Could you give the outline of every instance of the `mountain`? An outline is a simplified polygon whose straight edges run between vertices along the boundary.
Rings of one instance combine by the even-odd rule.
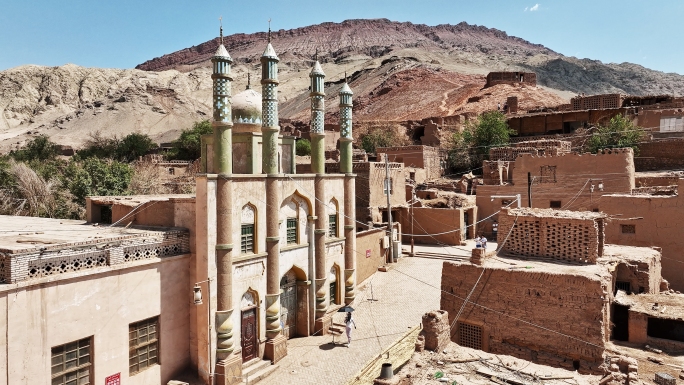
[[[316,54],[326,74],[327,120],[335,123],[338,110],[337,94],[346,75],[355,94],[355,120],[415,120],[428,117],[480,112],[493,109],[509,95],[517,95],[522,110],[565,103],[575,93],[684,94],[684,76],[654,71],[631,63],[605,64],[598,61],[563,56],[543,46],[510,36],[499,30],[466,24],[431,26],[378,19],[374,20],[348,20],[341,23],[327,23],[289,30],[274,31],[270,36],[281,61],[279,67],[279,96],[281,117],[305,121],[309,119],[308,74]],[[168,142],[195,121],[209,118],[211,113],[210,59],[218,46],[219,39],[215,38],[201,44],[156,58],[126,70],[89,68],[67,65],[59,67],[23,66],[0,72],[0,153],[19,146],[37,134],[46,134],[58,143],[79,147],[97,130],[106,135],[125,135],[132,132],[146,133],[159,142]],[[233,58],[234,95],[245,88],[248,71],[258,83],[261,55],[268,39],[268,33],[233,34],[224,38],[224,43]],[[501,85],[483,89],[488,71],[536,71],[538,87]]]

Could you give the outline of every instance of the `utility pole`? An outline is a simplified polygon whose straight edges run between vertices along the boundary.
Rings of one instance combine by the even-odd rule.
[[[531,208],[532,208],[532,179],[531,174],[532,173],[528,172],[528,207]]]
[[[415,185],[415,181],[413,181],[414,183],[412,191],[412,195],[411,214],[411,257],[415,256],[414,251],[414,206],[416,202]]]
[[[391,182],[389,174],[389,166],[388,155],[386,152],[385,157],[386,174],[385,183],[385,192],[387,196],[387,208],[388,218],[389,240],[389,256],[388,260],[390,264],[393,262],[394,255],[393,232],[393,225],[391,209],[390,194]]]

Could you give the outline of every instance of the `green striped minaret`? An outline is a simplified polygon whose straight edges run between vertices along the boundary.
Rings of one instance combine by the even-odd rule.
[[[324,127],[325,111],[324,100],[325,98],[324,85],[325,74],[322,69],[318,60],[316,60],[313,68],[310,74],[311,86],[311,90],[310,94],[311,100],[311,114],[310,131],[312,143],[311,169],[313,173],[320,174],[325,174],[325,138]]]
[[[352,106],[352,97],[353,93],[345,79],[345,83],[339,93],[339,97],[340,103],[339,107],[340,121],[339,123],[340,127],[340,172],[345,174],[352,173]]]

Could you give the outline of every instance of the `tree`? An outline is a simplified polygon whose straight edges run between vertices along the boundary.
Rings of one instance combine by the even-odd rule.
[[[509,128],[504,114],[498,111],[491,111],[480,115],[477,119],[467,122],[462,133],[455,133],[452,139],[452,144],[449,153],[449,162],[452,168],[459,171],[464,171],[470,169],[476,168],[480,162],[488,157],[489,150],[494,147],[497,147],[508,144],[510,140],[510,136],[516,133]]]
[[[157,147],[157,146],[147,134],[133,133],[124,137],[118,144],[116,151],[117,160],[129,162],[137,159],[137,158],[146,154]]]
[[[301,156],[310,156],[311,154],[311,144],[309,140],[305,139],[298,139],[296,143],[296,155]]]
[[[92,195],[96,196],[111,195],[125,195],[131,180],[132,174],[132,168],[127,164],[109,160],[102,160],[94,157],[86,159],[80,163],[72,162],[67,170],[67,174],[70,180],[69,189],[76,199],[77,203],[84,204],[86,197]]]
[[[193,161],[200,158],[201,154],[201,139],[202,135],[211,134],[213,129],[209,120],[206,120],[194,123],[192,128],[183,130],[179,138],[173,142],[173,146],[168,155],[169,159],[188,160]]]
[[[390,147],[397,142],[395,131],[390,129],[388,130],[376,128],[364,135],[361,139],[361,147],[368,153],[376,153],[376,149],[380,147]]]
[[[606,126],[599,125],[587,142],[587,150],[593,153],[595,153],[602,149],[609,148],[632,148],[636,156],[639,153],[638,144],[642,139],[645,133],[642,128],[634,125],[632,121],[621,115],[617,115],[611,119]]]
[[[27,161],[36,160],[43,161],[56,158],[59,153],[58,146],[54,143],[50,141],[48,137],[44,135],[40,135],[18,150],[10,152],[10,156],[19,161]]]

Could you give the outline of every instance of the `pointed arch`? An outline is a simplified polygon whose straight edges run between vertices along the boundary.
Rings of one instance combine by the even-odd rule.
[[[280,232],[281,242],[285,245],[296,245],[307,241],[306,233],[307,217],[311,215],[311,202],[303,195],[296,191],[283,200],[280,207],[279,219],[280,223]]]
[[[339,203],[337,199],[334,197],[330,199],[330,200],[326,206],[326,209],[328,217],[328,237],[335,238],[340,237],[339,231],[340,227],[339,225],[341,220],[340,216]]]
[[[295,264],[293,264],[290,268],[281,274],[281,280],[286,274],[291,273],[294,278],[298,281],[306,281],[308,280],[307,275],[305,270],[299,266]]]
[[[241,298],[241,303],[240,301],[241,308],[248,308],[256,306],[257,307],[259,306],[260,300],[258,291],[254,289],[250,286],[243,294]]]
[[[340,266],[336,263],[334,263],[331,268],[329,272],[328,282],[329,286],[329,293],[330,305],[338,305],[342,303],[342,290],[341,290],[344,286],[341,275],[341,270]]]

